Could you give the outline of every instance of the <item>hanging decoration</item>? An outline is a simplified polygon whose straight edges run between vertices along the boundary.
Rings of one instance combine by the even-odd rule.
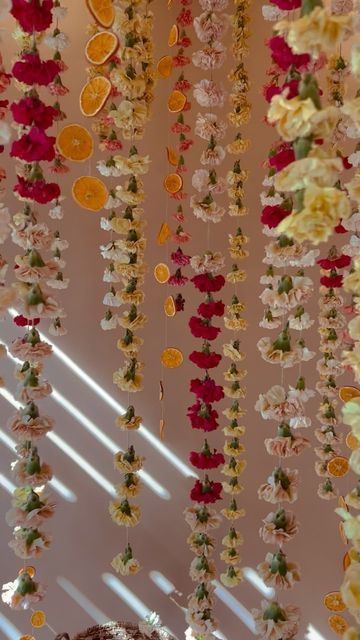
[[[81,93],[80,102],[83,113],[88,116],[97,116],[92,130],[99,135],[99,149],[108,154],[106,159],[97,162],[97,171],[110,182],[108,188],[102,180],[91,176],[85,178],[87,184],[79,190],[89,194],[93,210],[107,209],[109,216],[101,218],[101,228],[110,234],[109,240],[100,247],[101,255],[108,262],[102,279],[110,286],[103,299],[107,311],[101,322],[102,330],[113,330],[120,326],[125,330],[123,336],[118,339],[117,346],[125,358],[123,365],[113,374],[113,381],[120,390],[128,393],[128,405],[126,411],[116,419],[116,425],[127,434],[127,449],[114,455],[114,467],[123,476],[116,488],[118,497],[109,504],[110,516],[118,526],[135,527],[140,521],[140,506],[132,499],[138,495],[141,488],[138,472],[143,468],[144,458],[138,455],[130,438],[130,432],[139,429],[142,420],[129,400],[129,394],[141,391],[143,382],[143,364],[138,358],[143,339],[135,335],[146,323],[147,318],[139,309],[145,298],[142,288],[146,269],[144,254],[146,244],[142,204],[145,199],[143,180],[150,167],[149,155],[140,155],[136,146],[143,137],[146,123],[151,116],[150,106],[153,99],[153,89],[155,74],[152,37],[153,17],[147,1],[137,2],[122,0],[117,2],[100,3],[93,1],[89,8],[97,23],[91,27],[91,37],[86,46],[86,55],[91,64],[88,81]],[[123,575],[136,574],[140,569],[140,562],[134,557],[127,533],[125,549],[115,556],[111,564],[115,571]],[[113,179],[125,178],[121,185]]]
[[[230,588],[239,584],[242,579],[242,575],[239,565],[241,560],[238,548],[243,542],[243,535],[234,527],[235,513],[240,517],[246,514],[244,510],[238,508],[237,499],[243,488],[238,478],[246,468],[246,460],[240,458],[246,451],[239,438],[245,434],[245,427],[239,424],[237,417],[230,418],[226,413],[239,406],[239,401],[246,397],[246,389],[241,383],[248,373],[240,364],[245,354],[240,353],[240,340],[236,339],[223,345],[223,354],[231,361],[224,373],[225,384],[224,393],[233,404],[225,413],[229,422],[223,429],[225,437],[224,452],[227,460],[221,471],[227,478],[222,484],[224,492],[229,498],[228,506],[222,510],[222,514],[229,522],[229,527],[222,542],[224,548],[220,556],[226,565],[226,569],[220,576],[221,583]],[[249,140],[243,139],[240,129],[250,120],[251,105],[248,99],[250,84],[244,60],[249,53],[248,42],[250,35],[250,14],[251,4],[250,0],[239,3],[235,3],[235,13],[231,16],[232,34],[232,52],[236,65],[229,73],[228,78],[231,83],[230,100],[231,110],[228,114],[229,123],[236,129],[234,141],[226,146],[227,152],[238,157],[249,149]],[[239,268],[238,262],[248,257],[250,252],[246,249],[249,239],[238,225],[235,234],[229,234],[229,253],[232,265],[231,271],[226,276],[227,281],[233,285],[233,294],[224,319],[225,329],[237,332],[247,330],[248,323],[242,316],[246,305],[239,300],[239,284],[245,280],[246,272]],[[240,159],[235,159],[232,171],[229,171],[226,178],[229,203],[228,212],[231,217],[239,218],[247,215],[248,211],[243,203],[244,185],[248,178],[248,171],[241,168]]]
[[[16,295],[15,306],[20,313],[14,319],[16,326],[25,328],[25,333],[14,341],[9,348],[11,354],[19,363],[14,374],[18,381],[17,396],[20,407],[8,421],[8,428],[17,441],[16,451],[19,457],[12,465],[12,473],[18,486],[13,493],[12,506],[6,515],[7,524],[13,528],[13,539],[9,544],[17,557],[23,559],[23,565],[14,581],[3,585],[2,601],[14,609],[33,609],[30,622],[33,627],[46,625],[46,615],[42,612],[33,610],[34,606],[44,598],[46,587],[36,580],[36,569],[26,563],[37,558],[51,546],[52,538],[43,528],[54,513],[55,504],[46,487],[52,476],[52,468],[41,459],[40,448],[41,438],[54,428],[54,420],[41,412],[38,402],[52,393],[52,387],[43,375],[43,359],[52,354],[52,345],[42,340],[36,326],[47,318],[50,322],[49,333],[57,337],[66,333],[61,321],[66,315],[53,294],[67,287],[69,280],[63,276],[64,261],[61,254],[69,244],[60,238],[59,230],[53,231],[39,218],[38,205],[50,205],[49,216],[54,219],[62,219],[62,198],[58,178],[66,169],[61,156],[56,153],[55,137],[48,134],[48,129],[65,116],[57,99],[54,106],[49,106],[40,98],[39,89],[46,88],[49,93],[58,97],[68,92],[62,83],[61,75],[66,69],[60,53],[68,43],[67,37],[59,28],[59,19],[67,13],[61,6],[59,0],[49,0],[24,2],[18,0],[11,3],[11,13],[18,22],[15,37],[19,44],[20,53],[11,70],[17,87],[22,94],[21,98],[10,105],[17,135],[11,146],[10,157],[15,158],[17,181],[13,191],[23,208],[12,217],[12,240],[24,253],[15,256]],[[40,42],[54,50],[53,59],[42,60],[38,47]],[[45,170],[55,175],[56,181],[47,181]],[[51,35],[44,32],[54,24],[55,28]]]

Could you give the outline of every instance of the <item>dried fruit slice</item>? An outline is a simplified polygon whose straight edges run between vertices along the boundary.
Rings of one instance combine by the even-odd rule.
[[[94,65],[103,65],[115,52],[119,45],[119,40],[115,33],[106,31],[102,31],[92,36],[86,45],[85,52],[86,57],[89,62]]]
[[[358,388],[351,386],[344,386],[339,389],[339,396],[340,398],[343,402],[347,402],[352,399],[360,396],[360,391]]]
[[[46,616],[44,612],[42,611],[36,611],[32,614],[31,619],[31,623],[34,628],[39,628],[43,627],[46,623]]]
[[[34,578],[36,574],[36,571],[34,567],[30,566],[26,566],[24,567],[23,567],[19,570],[18,575],[22,575],[20,574],[26,573],[32,578]]]
[[[354,434],[350,431],[347,435],[345,441],[348,448],[353,451],[359,448],[360,447],[360,443],[359,441]]]
[[[351,562],[351,560],[350,556],[348,552],[346,552],[343,558],[343,570],[346,571],[346,569],[350,566]]]
[[[349,625],[345,618],[343,616],[337,615],[333,615],[328,618],[328,622],[330,627],[334,632],[336,634],[340,636],[342,636],[345,632],[348,629]]]
[[[161,361],[164,367],[169,368],[175,368],[180,366],[183,362],[183,355],[181,351],[176,348],[166,348],[162,353],[161,357]]]
[[[83,176],[75,180],[72,187],[72,194],[75,201],[78,205],[85,209],[93,211],[98,211],[103,208],[108,198],[108,191],[104,183],[98,178],[90,176]]]
[[[179,30],[177,25],[175,24],[173,24],[170,30],[168,38],[168,46],[171,47],[175,46],[178,40],[179,36]]]
[[[115,15],[112,0],[87,0],[87,4],[90,11],[95,19],[101,26],[105,28],[109,28],[112,24],[114,20]]]
[[[339,496],[338,501],[338,507],[347,510],[345,511],[349,511],[348,505],[347,504],[343,496]]]
[[[56,145],[60,154],[69,160],[80,162],[87,160],[93,155],[93,138],[86,128],[77,124],[71,124],[62,128],[57,136]]]
[[[166,147],[167,155],[167,159],[170,165],[177,166],[178,164],[178,155],[176,151],[170,147]]]
[[[164,263],[159,263],[155,266],[154,271],[154,276],[157,282],[163,284],[167,282],[170,276],[170,271],[168,266]]]
[[[165,299],[164,306],[165,315],[168,317],[172,317],[175,316],[176,312],[176,308],[173,296],[170,295]]]
[[[110,81],[106,78],[102,76],[96,76],[89,80],[82,90],[80,96],[80,109],[83,115],[87,117],[94,117],[103,107],[110,94],[112,86]]]
[[[167,55],[162,57],[161,57],[157,65],[157,69],[160,77],[165,78],[171,77],[170,76],[172,72],[173,66],[173,64],[172,57]]]
[[[340,522],[339,525],[339,531],[340,537],[343,543],[343,544],[347,545],[348,544],[348,540],[347,537],[345,533],[343,522]]]
[[[157,238],[158,244],[161,245],[165,244],[171,234],[170,226],[166,223],[162,223]]]
[[[338,612],[343,612],[346,608],[341,595],[340,591],[333,591],[325,595],[323,601],[325,606],[331,611]]]
[[[33,636],[30,634],[26,634],[21,636],[20,635],[19,640],[35,640],[34,636]]]
[[[165,177],[164,182],[164,186],[166,191],[171,194],[174,194],[180,191],[183,185],[183,180],[182,178],[179,174],[175,173],[170,173]]]
[[[331,476],[336,477],[341,477],[347,474],[349,470],[349,463],[347,458],[343,456],[334,456],[327,464],[327,470]]]
[[[160,379],[159,384],[159,401],[161,402],[164,398],[164,389],[162,381]]]
[[[164,440],[165,425],[165,421],[164,419],[160,419],[159,427],[160,435],[160,440]]]
[[[177,113],[182,111],[186,103],[187,99],[185,94],[178,90],[173,90],[175,91],[172,91],[168,98],[168,110],[172,113]]]

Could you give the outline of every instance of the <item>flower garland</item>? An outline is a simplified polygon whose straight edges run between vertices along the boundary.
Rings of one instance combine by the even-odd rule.
[[[46,181],[42,162],[54,163],[50,171],[62,164],[55,151],[55,137],[47,135],[47,130],[64,115],[58,106],[48,106],[39,97],[38,87],[46,87],[52,95],[59,95],[55,89],[61,82],[60,73],[65,70],[59,50],[67,39],[57,27],[52,36],[42,36],[63,11],[58,1],[47,0],[39,1],[13,0],[11,13],[18,23],[16,38],[21,43],[21,52],[12,69],[17,87],[24,95],[10,106],[13,118],[17,126],[18,138],[12,143],[10,155],[16,159],[17,183],[14,188],[14,195],[24,203],[23,210],[13,216],[12,239],[25,253],[15,257],[15,269],[17,298],[15,305],[21,313],[14,320],[17,326],[26,327],[25,334],[14,341],[8,350],[21,363],[16,367],[15,376],[18,381],[17,398],[22,405],[9,420],[8,427],[17,440],[18,459],[12,464],[12,471],[18,486],[13,495],[12,507],[6,515],[7,524],[13,528],[13,540],[9,543],[16,556],[24,560],[24,565],[15,580],[3,586],[2,600],[13,609],[28,609],[43,599],[46,589],[42,583],[35,581],[35,568],[26,566],[26,561],[38,557],[51,546],[51,536],[42,529],[46,521],[54,515],[55,505],[46,487],[52,476],[52,468],[40,459],[39,440],[55,427],[53,419],[41,413],[37,401],[52,394],[52,387],[43,375],[43,359],[52,353],[52,346],[41,339],[36,327],[42,319],[51,319],[49,333],[61,336],[65,331],[60,323],[65,314],[56,299],[46,291],[45,286],[55,289],[65,289],[69,283],[61,274],[65,264],[61,257],[61,251],[69,245],[60,239],[59,231],[53,233],[45,223],[39,222],[35,206],[50,203],[52,208],[60,205],[60,186],[56,183]],[[37,44],[42,41],[56,50],[53,59],[42,61]],[[52,256],[44,259],[42,253],[51,250]],[[44,625],[44,614],[40,611]]]
[[[116,425],[122,430],[127,432],[127,450],[118,452],[114,458],[115,469],[122,474],[122,482],[116,486],[118,497],[110,502],[109,509],[112,520],[120,526],[135,527],[140,521],[140,507],[130,500],[139,494],[141,485],[138,473],[143,466],[144,458],[136,453],[134,445],[129,441],[130,432],[139,429],[142,420],[129,400],[129,394],[142,390],[143,374],[143,364],[137,359],[143,340],[135,334],[146,323],[147,317],[137,309],[145,297],[142,288],[146,266],[144,260],[146,241],[144,234],[145,222],[142,218],[143,210],[141,206],[145,199],[142,177],[149,171],[150,161],[149,155],[141,156],[135,145],[143,137],[146,123],[150,117],[150,106],[153,99],[154,66],[152,32],[153,28],[153,14],[149,10],[147,1],[139,2],[120,0],[113,3],[113,19],[110,32],[117,38],[119,50],[109,57],[107,65],[90,70],[91,77],[96,77],[100,72],[111,84],[111,97],[119,99],[118,105],[112,102],[103,108],[94,129],[100,136],[100,149],[112,153],[108,159],[97,162],[97,168],[101,175],[112,178],[126,177],[126,183],[111,187],[105,209],[110,212],[107,218],[101,218],[101,228],[111,234],[110,240],[100,248],[102,257],[109,262],[104,271],[104,281],[109,283],[110,289],[104,296],[103,303],[108,308],[100,324],[104,331],[115,329],[120,325],[124,330],[124,336],[117,341],[117,347],[124,354],[125,362],[113,375],[113,381],[120,390],[128,393],[128,406],[126,411],[116,419]],[[135,559],[128,538],[124,550],[114,557],[111,564],[115,571],[125,575],[136,574],[140,569],[139,561]],[[118,154],[124,144],[118,136],[129,146],[126,156]],[[118,315],[117,310],[125,304],[128,308]],[[123,206],[121,216],[115,211]],[[99,27],[94,27],[92,33],[97,33]],[[115,289],[122,282],[123,289]]]
[[[208,109],[208,113],[198,113],[195,126],[195,134],[208,143],[199,160],[204,168],[195,170],[191,182],[199,195],[192,195],[190,205],[196,218],[208,223],[208,244],[210,231],[209,223],[220,221],[226,210],[216,202],[216,197],[225,191],[225,180],[217,176],[217,168],[225,158],[225,150],[219,143],[225,134],[226,124],[213,113],[213,109],[224,106],[225,92],[213,78],[213,72],[224,64],[225,50],[221,40],[228,26],[228,17],[221,12],[227,5],[227,0],[200,0],[202,13],[194,18],[193,23],[196,35],[204,47],[193,54],[193,65],[210,72],[210,79],[204,78],[194,85],[193,94],[195,101],[202,107]],[[209,472],[225,463],[224,455],[211,448],[206,437],[200,451],[191,451],[190,458],[193,465],[204,472],[203,478],[195,481],[189,497],[197,504],[185,510],[185,518],[192,531],[187,541],[195,555],[190,568],[190,577],[198,584],[189,598],[186,619],[194,635],[209,639],[217,626],[213,611],[214,603],[214,589],[212,582],[217,572],[212,557],[215,544],[214,538],[208,532],[220,526],[221,518],[214,508],[206,506],[221,500],[222,483],[212,479]],[[196,274],[192,279],[195,288],[206,295],[205,300],[197,308],[198,315],[190,318],[189,325],[191,333],[194,337],[202,339],[202,350],[193,350],[188,359],[205,372],[204,376],[191,380],[190,389],[197,401],[187,409],[192,428],[201,430],[207,433],[219,428],[218,413],[212,404],[224,398],[224,390],[208,372],[218,366],[223,356],[212,349],[211,345],[221,331],[220,327],[213,325],[214,318],[223,316],[225,309],[223,302],[212,295],[220,292],[225,284],[225,278],[218,273],[223,269],[225,261],[221,253],[210,250],[208,246],[206,252],[191,258],[191,265]],[[234,502],[233,516],[238,518],[238,511]]]
[[[230,366],[224,373],[225,384],[224,393],[233,403],[224,413],[229,421],[223,430],[225,437],[224,452],[228,460],[221,470],[227,477],[223,484],[223,491],[231,497],[228,507],[222,510],[222,514],[229,522],[229,528],[222,542],[224,548],[220,556],[227,566],[225,572],[220,575],[221,583],[230,588],[239,584],[243,578],[239,565],[241,559],[237,548],[243,543],[243,535],[233,526],[235,518],[245,515],[245,511],[237,507],[236,498],[243,488],[239,481],[239,477],[246,468],[246,460],[238,458],[244,454],[245,448],[240,442],[240,438],[245,432],[245,426],[239,425],[238,417],[230,417],[234,410],[244,413],[239,406],[239,401],[246,396],[246,388],[241,385],[241,381],[247,376],[246,369],[237,368],[245,355],[240,350],[240,341],[236,339],[223,345],[223,353],[230,361]],[[250,85],[244,59],[248,52],[248,40],[250,36],[250,18],[249,11],[251,4],[249,0],[235,3],[235,13],[231,16],[232,32],[232,53],[237,65],[230,71],[228,78],[231,83],[230,102],[232,109],[228,114],[228,121],[237,129],[249,121],[251,106],[248,100]],[[232,268],[225,278],[235,288],[224,319],[225,329],[238,332],[246,330],[248,323],[242,316],[245,306],[238,298],[238,284],[244,281],[247,273],[239,268],[238,261],[248,257],[249,253],[245,246],[250,241],[239,226],[234,235],[229,234],[229,253],[232,263]],[[247,210],[243,203],[244,190],[243,186],[248,178],[248,171],[241,169],[240,160],[236,159],[232,171],[228,172],[226,180],[229,203],[228,214],[233,217],[241,217],[247,214]],[[227,152],[234,155],[243,154],[249,147],[249,141],[243,139],[241,133],[237,132],[233,142],[227,145]]]
[[[278,422],[276,437],[265,439],[265,446],[268,453],[283,459],[298,455],[310,447],[310,440],[299,435],[297,429],[311,426],[311,420],[306,414],[305,403],[316,394],[307,387],[302,371],[302,363],[312,359],[315,354],[307,349],[302,333],[314,324],[304,307],[313,293],[313,281],[305,275],[305,267],[313,266],[319,253],[306,245],[301,246],[284,232],[280,232],[279,223],[288,217],[293,205],[293,194],[288,186],[291,178],[288,174],[295,159],[296,145],[290,138],[278,142],[272,146],[266,164],[268,174],[263,185],[269,189],[260,195],[263,207],[261,220],[264,225],[264,233],[271,238],[265,249],[264,263],[268,265],[267,273],[260,280],[266,286],[260,297],[266,309],[260,326],[269,329],[282,329],[276,340],[264,336],[257,344],[263,359],[271,364],[279,364],[281,368],[280,384],[273,385],[265,394],[260,394],[256,407],[263,419]],[[260,536],[265,543],[277,546],[273,553],[267,553],[263,562],[258,565],[257,570],[267,586],[282,590],[291,589],[300,579],[300,570],[297,563],[289,561],[283,546],[297,534],[299,526],[295,513],[286,508],[286,503],[291,504],[297,500],[298,470],[278,464],[268,479],[258,490],[259,498],[276,505],[276,509],[267,515],[260,530]],[[299,95],[301,70],[309,68],[310,57],[295,55],[278,32],[268,42],[272,60],[272,65],[268,73],[270,81],[264,88],[264,96],[272,108],[274,101],[294,99]],[[257,632],[263,637],[267,637],[272,628],[283,637],[293,637],[298,630],[300,610],[292,605],[284,606],[276,600],[269,602],[264,600],[260,608],[253,611]],[[271,5],[262,8],[265,19],[275,20],[286,17],[301,5],[300,0],[274,0]],[[285,370],[297,366],[297,374],[293,384],[285,384]],[[294,344],[293,333],[298,333],[299,337]],[[281,275],[275,271],[281,267]]]

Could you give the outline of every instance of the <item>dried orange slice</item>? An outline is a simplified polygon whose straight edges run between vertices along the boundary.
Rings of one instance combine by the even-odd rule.
[[[350,566],[351,562],[351,560],[350,556],[348,552],[346,552],[343,558],[343,570],[346,571],[346,569]]]
[[[339,531],[340,537],[343,543],[343,544],[347,545],[348,544],[348,540],[345,533],[344,528],[343,522],[340,522],[339,525]]]
[[[167,348],[162,352],[161,357],[161,361],[164,367],[169,368],[175,368],[180,366],[183,362],[183,355],[181,351],[176,348]]]
[[[341,387],[339,390],[339,396],[340,398],[343,402],[347,402],[352,399],[360,396],[360,390],[355,387],[351,386],[344,386],[346,387]]]
[[[170,77],[171,73],[172,73],[173,65],[172,57],[167,55],[162,57],[161,57],[157,65],[157,70],[161,78],[166,78]]]
[[[106,31],[102,31],[92,36],[85,46],[85,53],[86,57],[89,62],[94,65],[103,65],[115,52],[119,45],[119,40],[115,33]]]
[[[173,24],[170,30],[168,38],[168,46],[171,47],[175,46],[178,40],[179,36],[179,30],[177,25],[175,24]]]
[[[166,147],[167,155],[167,159],[170,165],[177,166],[178,164],[178,156],[177,152],[173,149],[169,147]]]
[[[345,618],[342,616],[338,615],[334,614],[336,615],[333,615],[328,618],[328,622],[330,627],[334,632],[336,634],[340,636],[342,636],[345,632],[348,629],[349,625]]]
[[[358,449],[360,447],[360,443],[359,441],[351,431],[347,434],[345,441],[348,448],[353,451],[354,450]]]
[[[349,463],[347,458],[343,456],[334,456],[327,464],[327,470],[330,475],[334,477],[341,477],[347,474],[349,470]]]
[[[112,0],[87,0],[87,4],[90,11],[98,24],[105,28],[109,28],[112,24],[114,20],[115,15]]]
[[[86,128],[77,124],[71,124],[62,128],[59,133],[56,140],[56,145],[59,153],[67,159],[78,162],[84,161],[90,158],[93,153],[93,138]]]
[[[36,571],[34,567],[30,566],[27,566],[23,567],[19,570],[18,575],[20,575],[24,573],[26,573],[31,577],[29,578],[34,578],[36,574]]]
[[[160,419],[159,428],[160,436],[160,440],[164,440],[165,425],[165,421],[164,419]]]
[[[338,507],[341,508],[346,509],[344,510],[349,511],[348,505],[347,504],[343,496],[339,496],[338,501]]]
[[[167,282],[170,276],[170,271],[168,266],[164,263],[159,263],[155,266],[154,271],[154,276],[157,282],[163,284]]]
[[[171,194],[174,194],[180,191],[183,185],[183,180],[181,176],[179,174],[175,173],[170,173],[165,177],[164,182],[164,187],[167,192]]]
[[[165,299],[164,304],[164,308],[165,314],[167,317],[171,317],[175,316],[176,312],[176,309],[174,300],[173,296],[170,295]]]
[[[171,234],[170,226],[166,223],[162,223],[157,238],[158,244],[161,245],[165,244]]]
[[[36,611],[32,614],[31,619],[31,623],[34,628],[39,628],[43,627],[46,623],[46,616],[44,612],[42,611]]]
[[[110,81],[106,78],[102,76],[96,76],[89,80],[82,90],[80,96],[80,109],[83,115],[87,117],[94,117],[103,107],[110,94],[112,86]]]
[[[177,113],[182,111],[185,105],[187,100],[186,96],[182,92],[178,90],[173,90],[175,91],[172,91],[168,98],[168,110],[172,113]]]
[[[78,205],[85,209],[93,211],[99,211],[103,208],[108,198],[108,191],[104,183],[98,178],[90,176],[83,176],[75,180],[72,187],[72,194],[73,198]]]
[[[19,640],[35,640],[34,636],[33,636],[30,634],[26,634],[21,636],[20,635]]]
[[[339,612],[345,611],[346,607],[344,603],[340,591],[333,591],[325,595],[323,600],[324,604],[330,611]]]

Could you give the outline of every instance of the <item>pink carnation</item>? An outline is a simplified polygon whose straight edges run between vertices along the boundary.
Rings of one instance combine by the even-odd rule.
[[[303,70],[307,68],[311,59],[308,54],[304,54],[298,55],[293,53],[283,36],[272,36],[267,43],[270,49],[273,62],[279,66],[281,70],[286,71],[292,66],[296,67],[299,70]]]
[[[193,95],[198,104],[203,107],[221,107],[224,105],[225,95],[223,89],[216,84],[213,80],[206,79],[202,79],[200,82],[194,85]]]

